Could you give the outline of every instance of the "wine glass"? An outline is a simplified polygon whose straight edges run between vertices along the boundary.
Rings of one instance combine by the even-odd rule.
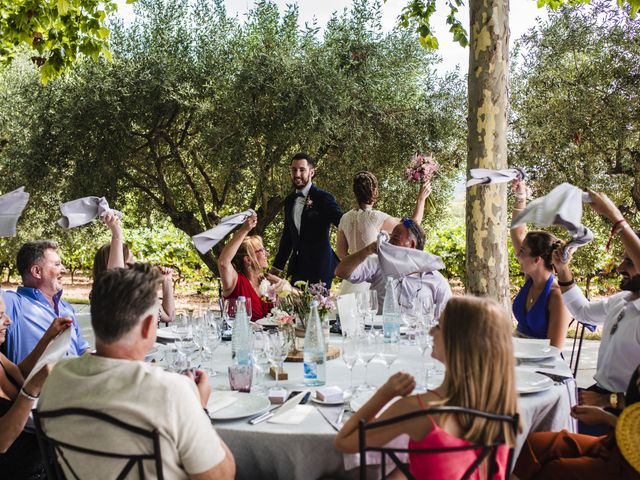
[[[364,384],[359,387],[360,390],[369,390],[375,387],[368,384],[368,367],[370,363],[375,357],[377,355],[378,349],[376,337],[374,330],[364,332],[357,337],[358,351],[358,356],[365,366],[365,379]]]
[[[269,348],[269,340],[265,331],[257,331],[252,334],[254,335],[253,346],[251,355],[252,361],[256,375],[256,381],[254,385],[257,391],[263,393],[265,389],[263,385],[264,375],[269,364],[269,358],[267,352]]]
[[[204,369],[211,376],[215,376],[220,374],[221,372],[215,370],[214,353],[221,342],[221,331],[218,325],[213,318],[205,315],[203,322],[202,333],[202,345],[201,356],[205,366],[208,362],[209,366]]]
[[[432,359],[430,357],[430,353],[433,347],[433,339],[429,332],[431,328],[426,322],[419,322],[416,326],[416,343],[421,353],[422,357],[424,357],[425,367],[424,386],[429,390],[429,379],[434,372],[433,363]],[[426,355],[428,351],[429,355]]]
[[[387,377],[391,376],[390,375],[390,371],[391,365],[395,362],[398,357],[399,353],[399,343],[397,338],[391,338],[391,342],[384,342],[378,346],[380,350],[377,356],[384,362],[387,367]],[[392,337],[397,337],[397,334],[393,334]]]
[[[358,324],[358,331],[364,330],[366,323],[366,317],[368,316],[369,308],[369,291],[363,291],[355,293],[356,307],[356,312]]]
[[[286,333],[281,330],[276,329],[268,332],[267,336],[268,340],[267,357],[269,361],[276,369],[276,382],[275,387],[279,388],[279,374],[282,369],[283,364],[288,354],[289,348],[289,342]]]
[[[342,340],[340,347],[341,352],[341,356],[350,373],[349,393],[354,394],[353,379],[353,369],[358,359],[358,348],[357,341],[356,337],[349,335],[344,334]]]
[[[237,308],[237,304],[235,299],[228,299],[223,301],[222,320],[222,340],[231,340],[232,334],[233,324],[235,320]]]
[[[368,305],[368,313],[371,319],[371,324],[373,328],[374,323],[374,319],[379,309],[378,298],[377,291],[373,290],[369,290],[368,302],[367,307]]]

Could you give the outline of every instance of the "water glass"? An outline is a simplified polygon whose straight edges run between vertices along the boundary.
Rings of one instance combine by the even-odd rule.
[[[259,392],[264,393],[265,388],[263,385],[263,380],[269,363],[269,359],[267,353],[268,347],[268,340],[267,333],[262,331],[256,331],[254,334],[253,346],[251,356],[256,376],[255,389]]]
[[[252,383],[253,369],[252,365],[232,365],[228,367],[230,388],[234,391],[246,392],[246,393],[250,392]]]
[[[385,364],[387,367],[387,377],[391,376],[390,375],[390,371],[391,365],[395,362],[398,357],[399,353],[399,344],[398,339],[392,338],[390,342],[384,342],[380,345],[378,345],[380,349],[378,356]]]
[[[276,329],[268,332],[267,337],[268,341],[267,354],[268,361],[273,365],[276,370],[276,382],[275,387],[279,388],[279,372],[283,369],[283,364],[289,352],[289,343],[287,335],[284,331]]]
[[[353,369],[355,365],[358,360],[358,347],[356,337],[344,334],[341,345],[341,355],[342,359],[349,370],[350,374],[349,392],[354,393],[353,380]]]
[[[360,390],[369,390],[375,388],[368,383],[368,367],[371,361],[376,357],[378,350],[378,344],[375,331],[373,329],[367,332],[366,331],[357,337],[358,356],[365,366],[365,377],[364,384],[359,387]]]

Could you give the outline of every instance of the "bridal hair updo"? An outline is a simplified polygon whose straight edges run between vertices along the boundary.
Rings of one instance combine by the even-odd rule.
[[[534,257],[539,256],[544,262],[545,268],[550,271],[553,271],[552,256],[555,250],[564,248],[565,244],[566,243],[551,234],[543,231],[533,231],[527,233],[524,240],[524,244],[530,249],[530,256]]]
[[[368,171],[360,171],[355,174],[353,180],[353,191],[358,205],[369,204],[367,205],[373,204],[378,197],[378,181],[374,174]]]

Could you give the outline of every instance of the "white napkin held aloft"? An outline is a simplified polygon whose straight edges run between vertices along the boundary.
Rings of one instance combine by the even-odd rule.
[[[381,269],[385,277],[390,276],[397,279],[415,272],[427,273],[444,268],[444,264],[440,257],[421,250],[393,245],[388,242],[389,236],[385,232],[381,232],[378,236],[378,244],[377,253]]]
[[[54,364],[63,358],[68,351],[71,345],[71,331],[73,327],[69,327],[56,336],[49,344],[38,360],[25,380],[23,385],[27,385],[30,380],[47,364]]]
[[[505,183],[516,179],[521,180],[525,179],[526,177],[524,170],[519,167],[514,167],[516,168],[497,170],[479,168],[470,170],[469,174],[471,178],[467,182],[466,187],[468,188],[475,185],[497,183]]]
[[[109,207],[107,200],[103,197],[90,196],[74,200],[61,204],[60,209],[63,216],[58,220],[58,224],[63,228],[68,229],[84,225],[90,222],[96,218],[100,218],[109,213],[115,214],[118,218],[122,218],[122,213]]]
[[[525,209],[512,221],[511,229],[523,224],[530,223],[540,226],[560,225],[567,229],[572,237],[563,252],[563,260],[567,262],[569,252],[590,242],[593,238],[593,232],[582,224],[582,218],[583,202],[590,202],[589,194],[568,183],[562,183],[546,195],[538,198],[529,203]]]
[[[202,254],[207,252],[223,239],[236,227],[245,222],[248,217],[255,213],[251,208],[243,212],[227,216],[221,219],[220,223],[215,227],[192,237],[192,239],[197,250]]]
[[[28,202],[30,194],[24,191],[24,186],[17,189],[4,195],[0,196],[0,237],[7,237],[15,235],[17,222]]]

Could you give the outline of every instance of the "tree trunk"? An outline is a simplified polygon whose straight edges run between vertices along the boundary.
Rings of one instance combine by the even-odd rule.
[[[477,168],[500,169],[507,168],[507,140],[506,136],[508,95],[507,77],[508,71],[508,20],[509,0],[470,0],[470,49],[468,81],[468,146],[467,169]],[[488,296],[507,306],[509,302],[508,255],[506,243],[507,239],[506,184],[472,187],[467,190],[466,207],[466,289],[469,294]]]

